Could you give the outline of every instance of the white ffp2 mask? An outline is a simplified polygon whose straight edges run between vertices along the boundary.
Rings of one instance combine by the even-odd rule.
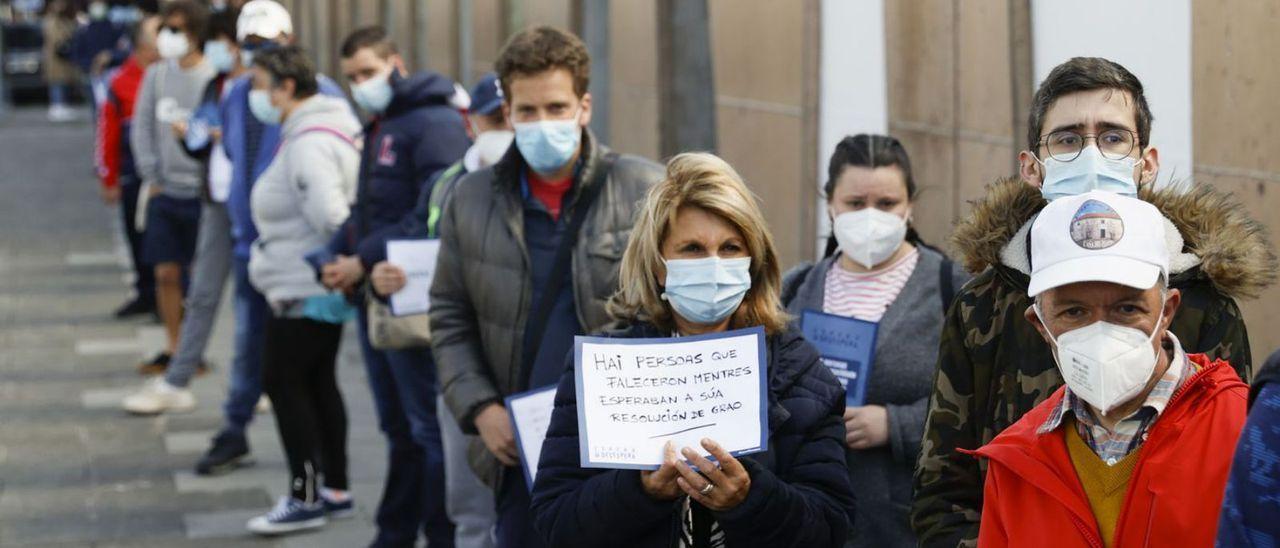
[[[1151,343],[1163,319],[1163,304],[1152,334],[1147,334],[1138,329],[1100,321],[1065,333],[1056,338],[1049,334],[1057,349],[1055,355],[1064,380],[1073,393],[1098,410],[1104,415],[1139,394],[1150,380],[1159,357]],[[1037,304],[1033,309],[1049,332]]]
[[[871,207],[866,207],[859,210],[846,212],[836,216],[833,222],[833,231],[841,251],[852,260],[866,268],[871,269],[892,257],[901,245],[907,232],[907,223],[903,217]]]

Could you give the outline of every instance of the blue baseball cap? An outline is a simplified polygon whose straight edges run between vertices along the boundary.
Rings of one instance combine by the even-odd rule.
[[[482,115],[488,115],[500,108],[504,97],[499,79],[495,73],[485,73],[473,87],[470,93],[471,97],[471,105],[470,112]]]

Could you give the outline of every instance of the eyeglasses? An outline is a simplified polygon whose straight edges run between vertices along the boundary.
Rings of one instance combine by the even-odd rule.
[[[1044,137],[1039,143],[1047,149],[1050,157],[1061,162],[1070,162],[1077,158],[1081,153],[1089,139],[1093,139],[1104,158],[1115,160],[1123,159],[1130,155],[1136,146],[1137,140],[1135,132],[1125,129],[1110,129],[1097,134],[1084,134],[1071,130],[1062,130],[1053,132]]]

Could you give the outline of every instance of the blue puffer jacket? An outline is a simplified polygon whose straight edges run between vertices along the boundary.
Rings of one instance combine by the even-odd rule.
[[[244,74],[228,84],[233,86],[221,103],[219,117],[222,122],[222,136],[224,149],[232,165],[232,176],[227,204],[228,214],[231,221],[235,256],[248,261],[252,242],[257,239],[258,233],[253,221],[250,206],[250,194],[254,183],[271,163],[279,143],[279,125],[264,125],[254,119],[248,108],[248,95],[252,84],[250,74]],[[333,97],[345,97],[342,89],[325,75],[316,75],[321,94]],[[256,148],[251,151],[248,132],[250,123],[261,129]]]
[[[359,255],[367,272],[384,253],[385,240],[399,233],[397,226],[413,209],[424,187],[434,175],[460,159],[470,145],[461,113],[449,103],[455,92],[454,82],[445,76],[429,71],[402,77],[394,72],[391,79],[393,97],[384,115],[373,119],[365,128],[365,137],[356,202],[347,221],[331,241],[329,247],[334,254]]]
[[[817,351],[795,331],[768,337],[769,411],[769,451],[738,458],[752,478],[749,495],[737,508],[713,514],[727,536],[729,547],[834,547],[843,546],[855,504],[845,463],[843,412],[845,391],[820,361]],[[644,494],[638,470],[609,470],[581,468],[575,382],[571,353],[558,390],[547,436],[542,449],[531,505],[535,526],[549,546],[669,547],[677,544],[681,502],[659,502]],[[640,324],[607,335],[622,338],[664,337],[653,325]]]

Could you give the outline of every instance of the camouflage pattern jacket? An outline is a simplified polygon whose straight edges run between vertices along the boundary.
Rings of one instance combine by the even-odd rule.
[[[912,525],[923,546],[975,545],[980,518],[985,470],[976,458],[958,453],[956,448],[975,449],[987,443],[1054,392],[1063,383],[1049,347],[1023,315],[1031,301],[1026,294],[1029,277],[1029,228],[1036,214],[1047,203],[1037,189],[1014,178],[989,185],[986,197],[973,203],[972,213],[954,231],[951,241],[969,272],[980,273],[958,293],[945,321],[922,445],[914,478]],[[1240,206],[1227,195],[1202,185],[1188,192],[1144,190],[1139,197],[1157,206],[1166,217],[1171,255],[1170,285],[1182,292],[1182,305],[1171,327],[1187,351],[1229,361],[1244,380],[1249,378],[1251,360],[1247,333],[1235,298],[1254,297],[1274,280],[1277,263],[1261,226],[1244,215]]]

